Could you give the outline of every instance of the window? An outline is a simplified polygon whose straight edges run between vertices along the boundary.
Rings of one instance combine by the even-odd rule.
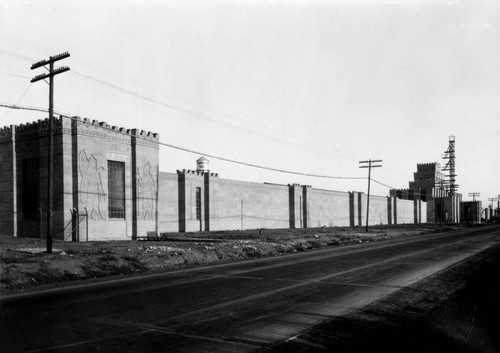
[[[109,218],[118,218],[125,219],[125,162],[108,161],[108,214]]]
[[[23,160],[22,165],[22,201],[23,215],[25,219],[31,219],[36,218],[38,214],[39,192],[39,174],[38,159],[36,158],[29,159]]]
[[[200,187],[196,187],[196,218],[197,220],[201,220],[201,189]]]

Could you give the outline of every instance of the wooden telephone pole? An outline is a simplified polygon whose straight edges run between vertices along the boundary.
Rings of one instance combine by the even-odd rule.
[[[382,167],[381,165],[374,165],[371,163],[378,163],[383,161],[381,160],[371,160],[371,159],[367,161],[359,161],[359,163],[368,163],[368,165],[363,165],[358,168],[367,168],[369,169],[368,178],[368,185],[367,204],[366,225],[366,232],[368,232],[369,216],[369,210],[370,192],[371,172],[372,167],[373,168]]]
[[[49,65],[48,73],[39,75],[33,78],[30,83],[32,83],[49,78],[49,117],[48,156],[48,180],[47,203],[47,253],[52,253],[53,211],[52,206],[53,208],[53,106],[54,84],[54,76],[56,75],[70,70],[69,67],[62,67],[54,70],[54,62],[64,59],[71,55],[67,52],[49,57],[49,60],[43,60],[36,63],[31,66],[31,70],[44,66]]]
[[[473,192],[468,194],[469,197],[473,197],[473,202],[475,201],[475,197],[478,196],[479,198],[480,194],[479,192]]]

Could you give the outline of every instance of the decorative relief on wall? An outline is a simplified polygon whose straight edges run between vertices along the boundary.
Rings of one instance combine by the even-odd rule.
[[[92,220],[97,221],[106,220],[106,215],[103,211],[106,206],[106,194],[104,190],[101,173],[106,169],[99,165],[97,160],[92,153],[88,158],[85,150],[81,150],[79,154],[79,170],[81,179],[80,186],[80,203],[87,208],[89,216]]]
[[[151,167],[148,161],[143,167],[141,172],[140,168],[137,168],[138,201],[138,214],[137,216],[139,220],[155,220],[155,209],[156,191],[155,180],[151,172]]]

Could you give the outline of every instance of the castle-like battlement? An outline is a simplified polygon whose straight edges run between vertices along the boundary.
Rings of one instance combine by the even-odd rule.
[[[177,170],[177,174],[179,175],[192,176],[198,177],[202,177],[206,174],[209,174],[210,177],[219,178],[219,177],[218,173],[207,173],[202,171],[190,170],[182,169],[184,170]]]
[[[24,134],[25,133],[32,133],[37,132],[41,130],[45,130],[49,128],[49,117],[44,119],[39,119],[36,121],[19,124],[14,126],[16,133]],[[53,121],[53,127],[58,128],[62,127],[63,116],[54,116]]]
[[[92,120],[88,118],[81,118],[77,116],[69,117],[61,115],[59,116],[54,116],[53,125],[55,128],[59,128],[63,126],[63,119],[66,118],[75,121],[80,125],[98,127],[109,131],[123,134],[151,141],[159,141],[159,134],[153,132],[135,129],[127,129],[123,127],[115,126],[110,125],[104,121]],[[12,126],[14,127],[16,133],[25,133],[36,132],[50,128],[49,127],[49,118],[44,119],[40,119],[36,121],[24,123],[17,125],[0,127],[0,135],[7,136],[12,136]]]
[[[79,117],[72,118],[80,121],[83,125],[99,127],[109,131],[128,135],[138,137],[152,141],[159,141],[159,134],[152,132],[143,130],[133,129],[127,129],[123,127],[109,125],[106,121],[91,120],[84,117],[82,121]]]
[[[420,167],[436,167],[438,169],[440,168],[440,164],[437,162],[431,162],[429,163],[417,163],[417,168]]]
[[[0,134],[3,135],[8,135],[8,136],[12,135],[12,127],[10,126],[5,126],[0,128]]]

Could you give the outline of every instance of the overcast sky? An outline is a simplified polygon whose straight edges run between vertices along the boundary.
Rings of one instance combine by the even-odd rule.
[[[48,108],[48,85],[41,81],[30,85],[30,79],[43,72],[43,68],[31,71],[30,64],[68,50],[71,57],[58,63],[72,69],[55,77],[55,111],[103,121],[113,125],[159,132],[161,142],[210,155],[273,168],[327,176],[366,177],[367,169],[358,169],[360,160],[381,159],[383,167],[372,171],[376,180],[392,187],[407,188],[418,163],[441,162],[450,134],[456,137],[457,184],[466,201],[470,192],[480,192],[483,202],[500,194],[500,2],[496,1],[206,1],[90,1],[30,1],[0,0],[0,103]],[[211,170],[222,178],[265,182],[309,184],[313,187],[345,191],[366,191],[366,181],[307,177],[268,171],[225,162],[209,156]],[[160,170],[195,169],[197,155],[160,146]],[[48,114],[0,108],[0,126],[43,119]],[[374,194],[387,196],[389,188],[379,184],[372,184]]]

